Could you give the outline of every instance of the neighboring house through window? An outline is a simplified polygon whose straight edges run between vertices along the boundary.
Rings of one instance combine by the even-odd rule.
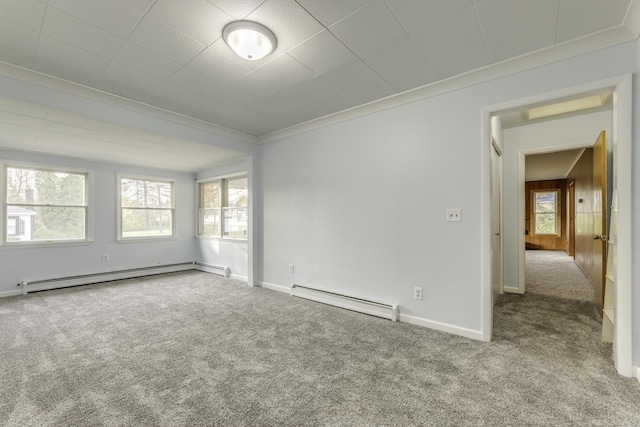
[[[52,168],[45,166],[24,166],[6,165],[4,169],[5,175],[4,197],[3,197],[6,226],[3,243],[33,243],[80,242],[88,240],[89,202],[88,192],[90,175],[89,171],[77,171],[64,168]]]

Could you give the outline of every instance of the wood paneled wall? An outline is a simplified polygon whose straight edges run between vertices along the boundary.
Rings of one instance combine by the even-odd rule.
[[[525,237],[526,247],[528,249],[559,250],[567,251],[567,227],[565,223],[567,219],[566,195],[567,187],[566,179],[558,180],[530,181],[525,182],[526,211],[525,224],[525,230],[527,230]],[[532,205],[532,190],[545,190],[547,189],[560,189],[560,194],[559,201],[561,210],[560,215],[560,235],[556,236],[547,236],[533,235],[533,218],[531,213]]]
[[[567,183],[574,182],[575,205],[575,261],[578,265],[591,279],[593,283],[595,253],[593,235],[594,210],[593,205],[593,196],[594,192],[593,177],[593,148],[588,148],[583,154],[567,177]]]

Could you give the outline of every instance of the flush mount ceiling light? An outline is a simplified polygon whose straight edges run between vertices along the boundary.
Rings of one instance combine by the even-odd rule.
[[[250,21],[235,21],[226,25],[223,30],[223,38],[233,51],[241,57],[248,60],[257,60],[262,58],[271,53],[276,48],[276,39],[273,33],[266,27],[258,23]]]

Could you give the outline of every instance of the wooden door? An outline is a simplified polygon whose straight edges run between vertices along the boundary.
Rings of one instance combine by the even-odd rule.
[[[569,217],[568,236],[568,255],[575,258],[575,181],[572,180],[568,186]]]
[[[604,292],[606,268],[606,260],[607,232],[606,228],[607,222],[607,163],[606,132],[602,131],[593,146],[593,241],[594,248],[593,259],[593,271],[594,301],[599,310],[602,310],[604,301]]]

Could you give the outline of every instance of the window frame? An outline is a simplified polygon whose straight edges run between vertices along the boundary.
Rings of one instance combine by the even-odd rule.
[[[2,171],[0,177],[0,193],[2,200],[1,205],[0,222],[1,234],[0,247],[31,246],[68,246],[90,244],[93,240],[93,215],[94,211],[93,190],[93,185],[94,179],[93,170],[53,164],[25,162],[8,160],[1,160],[0,165]],[[16,205],[13,203],[8,203],[8,168],[24,169],[47,172],[60,173],[75,174],[84,176],[84,205],[60,205],[60,207],[80,207],[84,208],[84,238],[80,239],[59,239],[37,240],[28,240],[12,241],[8,240],[8,205]]]
[[[116,241],[120,243],[153,241],[164,240],[175,240],[177,237],[177,211],[176,207],[177,191],[177,183],[175,178],[123,173],[117,173],[116,198]],[[122,214],[123,210],[129,207],[122,207],[122,180],[125,179],[153,182],[167,183],[171,184],[171,208],[138,208],[144,210],[148,209],[153,210],[167,210],[171,212],[171,234],[159,236],[146,236],[124,237],[122,233]]]
[[[221,240],[239,242],[247,242],[249,238],[249,202],[245,208],[247,212],[247,234],[243,237],[229,236],[225,235],[224,218],[225,209],[236,209],[233,207],[228,206],[228,181],[232,181],[238,179],[247,179],[247,199],[249,196],[248,172],[242,172],[240,173],[211,178],[205,178],[197,180],[195,188],[196,194],[196,238],[201,239],[206,239]],[[202,189],[205,184],[219,183],[220,189],[220,208],[208,208],[211,209],[218,209],[219,213],[220,223],[219,231],[217,235],[209,235],[203,234],[204,222],[200,212],[203,208],[203,194]]]
[[[531,230],[531,235],[545,237],[560,237],[562,234],[562,217],[561,213],[562,207],[562,193],[560,188],[551,188],[547,189],[531,189],[531,210],[530,215],[532,219]],[[553,191],[556,195],[555,212],[556,233],[537,233],[536,230],[537,217],[538,213],[536,211],[536,193],[549,193]]]

